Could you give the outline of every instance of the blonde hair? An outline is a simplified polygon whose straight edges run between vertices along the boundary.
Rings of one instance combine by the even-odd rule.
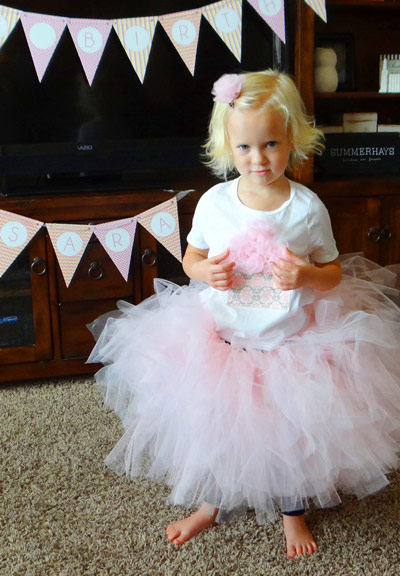
[[[243,110],[254,109],[262,111],[274,110],[281,113],[286,129],[292,140],[293,148],[289,158],[288,168],[293,168],[306,160],[311,152],[321,154],[324,148],[323,139],[323,133],[316,127],[314,119],[306,114],[304,105],[293,80],[285,73],[269,69],[264,71],[249,73],[245,74],[245,78],[239,96],[234,100],[233,105],[223,102],[214,102],[213,108],[209,125],[209,136],[204,146],[205,154],[205,162],[216,176],[226,179],[230,172],[234,172],[235,168],[232,158],[227,127],[227,119],[233,110]]]

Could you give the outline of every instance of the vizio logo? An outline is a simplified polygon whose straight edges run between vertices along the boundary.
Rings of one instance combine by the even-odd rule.
[[[87,144],[89,145],[77,145],[77,150],[81,152],[86,151],[92,151],[93,149],[93,145]]]

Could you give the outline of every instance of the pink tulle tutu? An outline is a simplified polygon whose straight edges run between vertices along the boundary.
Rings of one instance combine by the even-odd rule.
[[[321,508],[338,504],[341,492],[363,497],[386,486],[388,472],[399,465],[400,437],[400,310],[391,297],[396,291],[383,285],[396,279],[393,274],[359,256],[353,256],[343,260],[344,277],[340,285],[332,291],[317,294],[310,310],[310,321],[302,331],[269,351],[233,346],[219,337],[213,317],[200,300],[201,286],[179,287],[166,281],[157,281],[155,295],[136,306],[120,301],[118,313],[99,318],[90,326],[98,341],[88,361],[105,364],[95,377],[108,406],[112,407],[121,419],[125,433],[105,461],[117,474],[142,475],[169,484],[171,502],[188,507],[198,506],[204,501],[228,513],[245,508],[254,509],[260,523],[274,518],[280,509],[291,510],[314,503]]]

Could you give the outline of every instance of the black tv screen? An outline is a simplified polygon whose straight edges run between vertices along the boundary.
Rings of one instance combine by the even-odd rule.
[[[110,186],[133,187],[168,185],[168,173],[175,169],[190,168],[201,164],[200,154],[212,105],[211,89],[214,81],[224,73],[256,70],[274,66],[290,71],[291,18],[286,18],[287,41],[284,45],[250,4],[244,0],[242,23],[242,56],[240,64],[203,16],[201,22],[194,76],[189,70],[171,42],[161,24],[157,24],[143,83],[139,78],[113,27],[92,83],[88,82],[70,33],[65,29],[41,82],[38,79],[21,22],[17,23],[0,50],[0,169],[3,194],[20,194]],[[10,1],[6,5],[21,11],[77,18],[115,19],[166,14],[203,7],[208,3],[191,0],[113,0],[58,0]]]

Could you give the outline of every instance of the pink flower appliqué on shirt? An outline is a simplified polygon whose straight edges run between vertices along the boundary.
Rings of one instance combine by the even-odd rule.
[[[266,271],[271,271],[271,262],[273,262],[286,257],[286,247],[283,243],[278,241],[275,234],[269,226],[260,222],[256,222],[249,228],[248,232],[234,239],[230,247],[230,259],[236,263],[236,269],[243,273],[248,275]]]

